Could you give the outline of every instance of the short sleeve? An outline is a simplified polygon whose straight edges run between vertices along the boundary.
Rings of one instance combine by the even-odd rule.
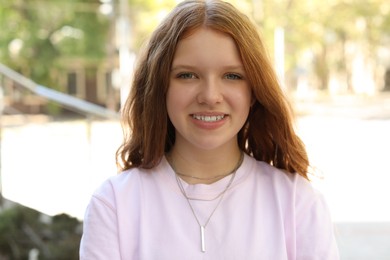
[[[334,234],[334,227],[327,204],[322,194],[310,187],[302,188],[308,190],[297,199],[296,212],[296,260],[336,260],[340,259],[335,237]]]
[[[116,211],[110,199],[114,200],[112,189],[109,182],[105,182],[102,187],[99,193],[94,194],[87,208],[84,219],[83,226],[83,234],[80,245],[80,260],[92,259],[96,260],[117,259],[121,259],[118,240],[118,228]],[[105,193],[103,197],[101,193]]]

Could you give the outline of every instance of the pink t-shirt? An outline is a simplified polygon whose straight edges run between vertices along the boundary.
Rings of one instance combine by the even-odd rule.
[[[129,170],[109,179],[95,192],[87,209],[84,221],[84,232],[80,247],[80,259],[125,259],[163,260],[208,259],[212,260],[227,259],[248,260],[252,259],[273,260],[331,260],[339,258],[328,208],[321,194],[314,190],[310,183],[298,174],[287,174],[263,162],[259,162],[249,156],[245,155],[243,163],[236,173],[233,182],[205,228],[205,252],[201,252],[201,241],[200,228],[187,201],[180,190],[172,169],[164,157],[158,166],[151,170],[135,169]],[[203,226],[218,202],[217,196],[225,189],[232,176],[228,176],[210,185],[202,184],[190,185],[182,181],[186,194],[196,199],[191,201],[194,211]]]

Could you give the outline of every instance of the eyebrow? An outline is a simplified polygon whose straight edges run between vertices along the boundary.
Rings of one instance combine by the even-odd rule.
[[[198,67],[190,65],[182,64],[177,64],[179,65],[172,66],[171,71],[182,70],[193,70],[197,68]],[[242,65],[229,65],[225,66],[222,66],[221,69],[226,70],[241,70],[245,71],[244,66]]]

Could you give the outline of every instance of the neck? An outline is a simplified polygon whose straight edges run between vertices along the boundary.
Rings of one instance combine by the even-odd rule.
[[[210,184],[219,180],[232,173],[237,167],[241,159],[242,153],[238,147],[236,149],[232,149],[228,152],[219,153],[215,151],[204,151],[200,153],[187,152],[174,149],[167,156],[175,171],[186,182],[190,184],[197,184],[199,183]]]

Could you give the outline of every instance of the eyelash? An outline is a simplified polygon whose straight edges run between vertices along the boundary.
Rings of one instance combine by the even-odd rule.
[[[194,73],[188,72],[181,72],[183,73],[179,73],[176,77],[180,79],[190,79],[197,78],[197,77]]]
[[[196,74],[189,72],[182,72],[184,73],[179,73],[176,77],[180,79],[192,79],[197,78]],[[228,73],[224,75],[224,79],[225,78],[229,80],[240,80],[244,78],[239,74],[233,73]]]
[[[244,78],[241,76],[241,75],[233,73],[229,73],[225,75],[225,78],[232,80],[240,80]],[[231,78],[232,77],[234,78]]]

